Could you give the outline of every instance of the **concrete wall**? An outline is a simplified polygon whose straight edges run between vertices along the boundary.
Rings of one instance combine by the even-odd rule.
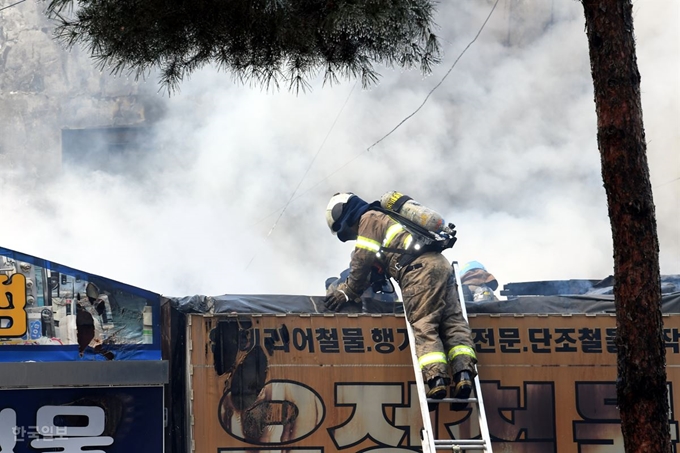
[[[0,11],[0,167],[6,171],[16,169],[16,174],[26,174],[22,170],[36,176],[48,175],[61,165],[61,129],[66,128],[83,128],[142,124],[153,120],[162,104],[155,81],[135,81],[134,77],[113,77],[106,71],[101,72],[85,48],[66,49],[54,36],[55,24],[44,15],[45,3],[28,1]]]

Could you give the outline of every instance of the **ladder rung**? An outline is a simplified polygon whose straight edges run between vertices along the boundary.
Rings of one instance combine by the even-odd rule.
[[[430,403],[476,403],[478,402],[477,398],[460,399],[456,398],[447,398],[439,399],[427,398],[427,402]]]
[[[408,321],[408,313],[406,319],[406,325],[417,390],[419,395],[418,402],[422,418],[423,426],[420,433],[422,449],[422,453],[436,453],[436,450],[447,450],[454,453],[464,450],[475,450],[492,453],[492,445],[481,390],[479,376],[474,377],[474,392],[475,398],[449,398],[437,399],[424,397],[426,392],[422,371],[420,367],[415,347],[416,341],[412,326]],[[455,440],[451,439],[445,440],[435,440],[430,414],[433,409],[432,404],[441,404],[445,403],[465,405],[472,402],[476,405],[473,410],[477,412],[481,439]],[[463,318],[467,321],[468,319],[462,285],[458,284],[458,294]],[[460,274],[457,262],[452,262],[457,282],[460,282]],[[454,405],[451,409],[458,409]]]
[[[435,447],[437,450],[458,448],[462,450],[486,450],[486,442],[482,439],[471,439],[469,440],[434,440]]]
[[[435,445],[447,445],[452,446],[461,445],[484,445],[485,443],[484,439],[448,439],[446,440],[434,440]]]
[[[456,448],[460,450],[487,450],[486,446],[482,445],[467,446],[447,445],[446,446],[440,445],[435,445],[435,449],[438,450],[450,450],[457,451],[453,449]]]

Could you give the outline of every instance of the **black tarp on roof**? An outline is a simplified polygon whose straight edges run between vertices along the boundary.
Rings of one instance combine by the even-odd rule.
[[[251,314],[316,313],[331,313],[323,306],[323,296],[279,295],[237,295],[197,296],[168,298],[173,307],[183,313],[247,313]],[[583,294],[559,295],[524,295],[512,296],[505,300],[485,302],[466,302],[467,313],[569,314],[580,313],[615,313],[614,296],[604,287],[598,287],[596,292],[590,292]],[[403,313],[402,303],[364,297],[361,306],[347,303],[343,308],[343,313]],[[680,284],[677,291],[662,294],[661,308],[663,313],[680,313]],[[672,280],[680,281],[679,276],[666,279],[666,290],[670,289],[668,282]]]
[[[254,314],[333,313],[325,308],[323,301],[324,297],[320,296],[284,295],[237,295],[203,296],[196,296],[177,298],[169,298],[170,302],[174,308],[184,313],[245,313]],[[387,302],[370,298],[362,298],[362,306],[355,304],[346,304],[343,308],[342,313],[403,313],[403,305],[398,302]]]
[[[500,292],[501,296],[506,296],[510,298],[518,296],[529,296],[580,295],[600,295],[613,294],[614,277],[609,275],[606,279],[598,280],[573,279],[567,280],[534,281],[505,284],[503,288]],[[661,275],[661,290],[662,294],[670,294],[676,292],[680,292],[680,275]]]
[[[472,303],[468,302],[466,306],[469,313],[495,313],[548,314],[570,314],[583,313],[587,314],[604,313],[615,313],[614,295],[562,295],[560,296],[519,296],[512,299],[500,301]],[[680,313],[680,292],[662,295],[661,308],[663,313]]]

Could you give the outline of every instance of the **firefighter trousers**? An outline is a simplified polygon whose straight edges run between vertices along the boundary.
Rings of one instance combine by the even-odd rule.
[[[399,280],[406,316],[413,329],[416,343],[416,352],[425,381],[438,377],[449,378],[450,372],[454,375],[461,371],[468,371],[474,378],[476,357],[470,328],[462,313],[453,268],[446,258],[439,253],[424,253],[402,271]]]

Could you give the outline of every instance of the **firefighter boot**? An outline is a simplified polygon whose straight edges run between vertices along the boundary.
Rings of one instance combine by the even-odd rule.
[[[472,389],[472,379],[468,371],[462,371],[455,374],[454,379],[454,385],[452,391],[452,397],[456,399],[467,400],[470,396]],[[465,410],[468,406],[468,402],[451,403],[451,410],[458,411]]]
[[[430,389],[427,391],[426,396],[427,398],[436,399],[442,399],[446,396],[447,388],[449,384],[450,380],[448,378],[440,377],[436,377],[431,379],[427,382]],[[437,404],[435,403],[428,403],[428,407],[429,411],[435,411]]]

